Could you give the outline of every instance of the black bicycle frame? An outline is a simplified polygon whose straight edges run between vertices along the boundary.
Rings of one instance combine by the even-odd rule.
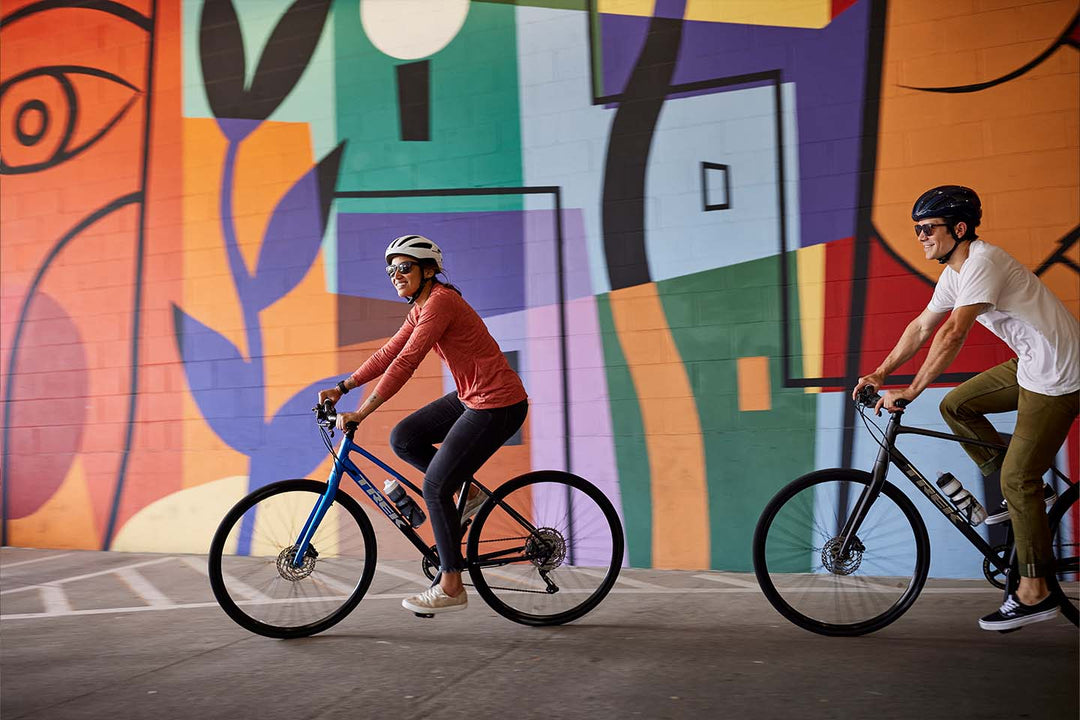
[[[885,481],[890,462],[906,475],[910,480],[997,570],[1005,573],[1010,563],[1010,559],[1000,557],[994,550],[974,529],[943,493],[920,472],[895,446],[896,437],[901,434],[919,435],[1006,451],[1008,445],[989,442],[931,430],[902,426],[900,421],[904,411],[894,412],[885,431],[885,440],[877,455],[873,468],[871,482],[861,494],[853,512],[849,516],[840,535],[843,539],[840,550],[840,557],[846,557],[860,527],[870,508],[877,499]]]

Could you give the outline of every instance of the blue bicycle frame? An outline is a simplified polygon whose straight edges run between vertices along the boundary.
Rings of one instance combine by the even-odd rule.
[[[300,567],[308,550],[311,539],[337,494],[343,473],[347,473],[370,499],[434,566],[438,568],[438,556],[423,540],[401,513],[375,486],[349,456],[354,450],[381,469],[387,472],[416,493],[422,495],[422,490],[399,473],[353,441],[351,432],[346,432],[343,436],[335,457],[334,465],[327,480],[327,489],[311,512],[301,531],[296,543],[297,550],[292,560],[294,567]]]

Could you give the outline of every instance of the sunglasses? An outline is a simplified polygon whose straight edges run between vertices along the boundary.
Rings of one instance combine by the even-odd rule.
[[[924,233],[928,237],[933,235],[935,227],[947,227],[948,223],[927,223],[923,224],[918,224],[914,225],[914,231],[917,238]]]
[[[403,275],[408,275],[411,271],[418,263],[413,261],[404,261],[397,264],[389,265],[386,268],[387,275],[392,278],[396,273],[400,273]]]

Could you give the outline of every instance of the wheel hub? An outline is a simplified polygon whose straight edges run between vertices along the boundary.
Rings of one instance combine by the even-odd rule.
[[[308,550],[299,567],[293,564],[296,557],[297,547],[293,545],[282,550],[277,559],[276,563],[277,569],[281,577],[292,582],[296,582],[307,577],[313,572],[318,554],[313,546],[309,546]]]
[[[565,560],[567,551],[565,539],[560,532],[552,528],[540,528],[527,539],[525,546],[525,554],[530,557],[533,564],[545,572],[550,571],[562,565]]]
[[[865,548],[856,536],[852,539],[847,555],[840,557],[840,551],[843,540],[839,537],[835,537],[826,542],[821,552],[821,559],[824,566],[829,572],[838,575],[850,575],[860,566]]]

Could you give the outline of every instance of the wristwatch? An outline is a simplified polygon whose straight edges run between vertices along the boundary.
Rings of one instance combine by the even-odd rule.
[[[345,385],[344,380],[339,380],[336,386],[338,388],[342,395],[348,394],[349,390]]]

